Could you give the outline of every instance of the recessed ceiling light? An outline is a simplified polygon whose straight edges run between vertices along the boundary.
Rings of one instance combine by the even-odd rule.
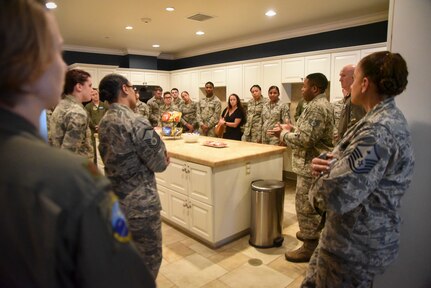
[[[195,34],[200,36],[206,34],[202,31],[197,31]]]
[[[131,26],[126,26],[125,29],[127,30],[131,30],[134,28]]]
[[[49,9],[53,9],[57,8],[57,4],[53,2],[48,2],[44,5]]]
[[[175,10],[175,8],[173,7],[167,7],[166,10],[167,11],[171,12]]]
[[[159,44],[155,44],[151,46],[154,48],[159,48],[161,46]]]
[[[277,13],[275,11],[271,10],[268,11],[264,14],[269,17],[275,16]]]

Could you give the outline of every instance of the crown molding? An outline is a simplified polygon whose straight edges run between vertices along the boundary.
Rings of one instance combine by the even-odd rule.
[[[226,41],[222,44],[213,44],[209,46],[186,51],[174,54],[172,59],[178,59],[190,57],[227,50],[271,42],[309,35],[358,26],[363,25],[370,24],[382,21],[388,20],[388,12],[381,12],[359,17],[339,20],[317,25],[298,28],[280,32],[258,36],[254,35],[251,37],[240,39],[235,41]],[[224,43],[228,42],[228,44]]]
[[[93,53],[105,54],[114,55],[118,55],[123,56],[127,54],[124,50],[116,49],[112,49],[96,47],[83,46],[73,45],[64,45],[64,46],[63,50],[68,51],[78,52]]]

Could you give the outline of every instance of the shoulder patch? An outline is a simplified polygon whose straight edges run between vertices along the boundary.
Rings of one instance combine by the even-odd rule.
[[[121,210],[119,204],[118,199],[112,192],[111,195],[111,221],[112,231],[114,238],[118,241],[122,243],[126,243],[130,241],[131,239],[131,235],[127,226],[127,222],[124,215]]]
[[[369,173],[372,169],[377,163],[381,159],[377,152],[376,145],[373,145],[358,145],[351,154],[348,159],[349,164],[350,168],[354,173],[361,174]]]
[[[319,126],[319,125],[321,121],[316,119],[310,119],[309,122],[310,126],[314,127]]]
[[[153,129],[154,128],[148,128],[150,129],[145,129],[144,134],[144,140],[150,148],[158,148],[161,144],[161,139]]]

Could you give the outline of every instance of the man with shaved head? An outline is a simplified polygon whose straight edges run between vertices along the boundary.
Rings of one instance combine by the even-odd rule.
[[[337,102],[334,106],[339,106],[341,111],[340,112],[339,120],[337,121],[335,126],[336,130],[334,134],[334,143],[339,142],[343,137],[348,128],[352,126],[357,122],[364,116],[366,112],[361,106],[355,105],[351,103],[351,86],[353,82],[353,74],[355,69],[354,65],[349,64],[343,67],[340,72],[340,76],[339,80],[341,84],[341,87],[343,92],[344,98]],[[336,110],[336,107],[333,108]]]

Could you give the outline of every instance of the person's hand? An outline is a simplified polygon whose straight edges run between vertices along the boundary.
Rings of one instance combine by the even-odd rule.
[[[334,159],[332,154],[328,153],[325,154],[314,158],[311,163],[312,175],[316,177],[323,175],[330,172],[332,165],[336,159],[335,158]]]
[[[267,131],[267,135],[274,136],[278,138],[280,137],[281,132],[283,129],[282,125],[279,123],[277,123],[272,129],[268,129]]]
[[[193,125],[192,125],[188,123],[187,122],[186,126],[189,132],[193,132]]]
[[[202,124],[201,127],[201,129],[204,136],[205,134],[205,137],[208,133],[208,126],[206,124]]]
[[[223,125],[221,126],[225,125],[226,121],[225,122],[224,118],[220,118],[219,123],[218,121],[218,125]]]

